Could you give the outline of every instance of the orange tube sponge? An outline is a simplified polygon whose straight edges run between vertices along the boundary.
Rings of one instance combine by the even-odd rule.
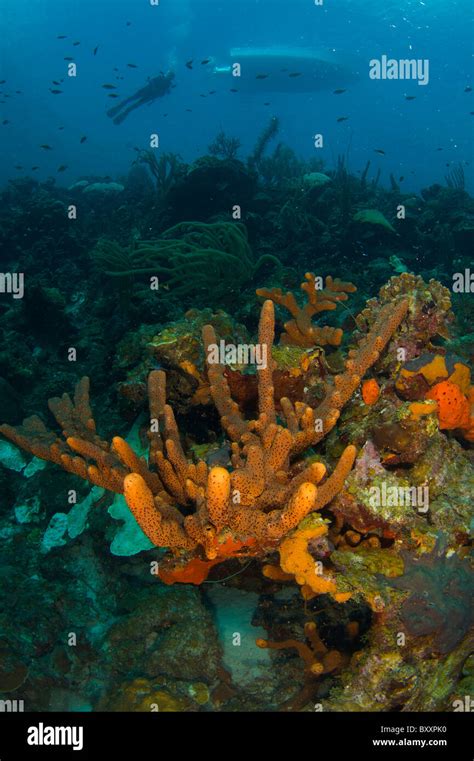
[[[470,406],[467,399],[457,385],[449,381],[442,381],[431,388],[424,398],[436,401],[438,406],[438,416],[440,429],[445,430],[468,428],[470,420]]]
[[[229,504],[231,484],[230,475],[226,469],[218,466],[211,468],[208,478],[207,491],[207,507],[210,521],[218,531],[229,521]]]
[[[141,475],[134,473],[129,473],[124,480],[124,495],[128,506],[140,526],[149,539],[157,546],[166,546],[190,550],[194,550],[196,546],[195,542],[185,532],[176,520],[165,520],[157,507],[152,493]]]
[[[256,643],[259,648],[266,649],[280,650],[287,649],[294,649],[305,663],[306,669],[312,676],[319,676],[340,669],[344,662],[344,656],[336,650],[329,650],[320,637],[318,633],[316,624],[312,622],[305,623],[304,632],[306,638],[310,644],[293,639],[288,639],[283,641],[275,642],[264,639],[257,639]]]

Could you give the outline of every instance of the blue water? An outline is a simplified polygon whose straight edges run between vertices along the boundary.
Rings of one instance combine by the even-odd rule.
[[[31,166],[40,166],[34,175],[40,180],[57,175],[58,165],[68,165],[60,180],[67,186],[83,175],[124,175],[135,157],[134,146],[145,147],[150,133],[159,132],[162,150],[180,153],[187,162],[203,154],[219,128],[241,139],[243,158],[272,114],[281,118],[280,138],[303,157],[319,156],[332,168],[339,153],[346,153],[351,171],[361,169],[370,157],[373,171],[382,168],[382,182],[387,184],[389,173],[405,176],[404,189],[417,190],[433,182],[442,182],[451,162],[464,164],[467,190],[474,189],[473,154],[474,92],[465,92],[465,87],[474,86],[472,50],[473,29],[471,0],[402,0],[383,4],[374,0],[324,0],[323,6],[315,6],[312,0],[161,0],[157,8],[145,0],[83,0],[72,3],[61,0],[0,0],[0,80],[7,80],[0,90],[11,97],[0,96],[0,182],[30,173]],[[249,94],[229,92],[229,86],[215,86],[209,66],[200,65],[206,57],[225,60],[232,46],[290,45],[295,47],[336,49],[338,56],[360,71],[360,79],[339,96],[330,89],[306,93],[297,92]],[[111,82],[123,98],[143,86],[147,77],[171,69],[176,73],[176,88],[167,96],[133,113],[121,126],[114,126],[104,112],[115,102],[101,86]],[[384,55],[395,58],[430,59],[430,84],[422,87],[414,81],[371,81],[368,76],[369,60]],[[66,56],[73,56],[78,66],[77,78],[68,78]],[[325,135],[324,148],[315,151],[311,138],[316,132]],[[51,94],[52,81],[64,78],[59,95]],[[53,151],[42,151],[40,144],[52,145]],[[194,58],[192,71],[184,64]],[[214,86],[218,90],[213,96],[206,95]],[[374,153],[374,149],[384,149],[385,155]]]

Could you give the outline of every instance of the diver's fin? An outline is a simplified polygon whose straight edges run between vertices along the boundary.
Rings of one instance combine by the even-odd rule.
[[[113,119],[113,123],[117,125],[121,124],[125,119],[127,116],[129,112],[128,108],[127,110],[117,116]]]
[[[110,109],[106,112],[108,116],[112,118],[113,117],[121,110],[123,104],[122,103]]]

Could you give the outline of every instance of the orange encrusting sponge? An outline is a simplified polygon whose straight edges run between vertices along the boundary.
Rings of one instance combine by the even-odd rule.
[[[375,379],[370,379],[363,382],[362,387],[362,396],[363,400],[367,405],[371,405],[375,404],[378,400],[380,396],[380,389],[379,385]]]
[[[438,408],[439,427],[443,430],[462,429],[469,428],[470,424],[470,405],[468,400],[457,385],[449,381],[442,381],[434,386],[426,393],[425,398],[436,401]]]

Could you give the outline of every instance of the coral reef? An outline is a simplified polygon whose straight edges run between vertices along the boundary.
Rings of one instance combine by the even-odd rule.
[[[327,468],[320,463],[313,463],[296,473],[290,469],[290,460],[323,438],[335,425],[343,407],[359,384],[364,373],[375,361],[406,313],[407,303],[401,300],[382,310],[378,321],[346,362],[345,372],[328,383],[326,397],[317,408],[281,399],[282,412],[287,428],[277,424],[274,401],[271,352],[274,333],[274,303],[268,300],[262,307],[258,340],[268,361],[258,369],[258,419],[246,422],[230,395],[223,364],[210,362],[210,349],[218,343],[212,326],[204,326],[203,337],[207,353],[210,389],[224,429],[232,442],[232,473],[221,467],[209,468],[202,459],[190,465],[182,448],[173,411],[165,402],[166,375],[161,371],[150,372],[148,383],[151,426],[149,463],[139,457],[121,437],[115,437],[110,446],[97,435],[89,403],[89,384],[86,378],[78,383],[73,403],[67,394],[50,400],[49,407],[63,430],[65,443],[46,428],[38,415],[27,419],[19,429],[4,424],[0,430],[15,443],[42,458],[53,462],[98,486],[123,494],[137,521],[154,545],[172,549],[177,556],[173,574],[167,567],[163,572],[167,581],[184,579],[199,584],[207,575],[210,565],[235,555],[256,554],[263,556],[311,512],[323,508],[341,489],[355,458],[355,447],[346,447],[332,475],[322,483]],[[188,511],[192,505],[195,511],[185,517],[177,505]]]
[[[449,328],[454,319],[451,309],[451,295],[449,290],[440,283],[432,279],[426,284],[422,277],[407,273],[392,277],[380,290],[378,299],[369,299],[366,306],[356,318],[359,327],[364,333],[377,318],[381,307],[397,298],[405,297],[408,302],[408,315],[403,332],[396,343],[392,342],[384,355],[382,368],[386,370],[394,370],[399,362],[397,355],[397,348],[404,348],[405,360],[411,360],[424,352],[436,351],[432,343],[432,339],[449,337]]]
[[[474,204],[456,167],[445,180],[419,192],[404,192],[403,178],[392,176],[386,190],[382,174],[368,162],[356,176],[341,155],[335,167],[303,159],[276,138],[278,121],[272,119],[247,162],[235,160],[238,140],[219,135],[208,155],[187,164],[174,154],[139,151],[128,178],[87,175],[68,187],[26,178],[11,181],[0,196],[0,242],[5,270],[28,272],[28,287],[22,301],[2,300],[0,430],[14,443],[54,464],[30,460],[6,440],[0,446],[0,698],[23,696],[31,710],[238,711],[313,710],[320,703],[324,711],[451,711],[455,701],[472,694],[472,512],[474,395],[468,362],[473,362],[471,293],[453,293],[453,274],[468,272],[474,238]],[[273,343],[273,305],[263,307],[256,348],[265,349],[267,367],[249,367],[236,353],[209,362],[214,349],[253,345],[258,317],[254,312],[256,286],[277,307],[277,345]],[[77,384],[75,398],[55,396],[83,375],[93,378],[97,434],[85,378]],[[63,435],[48,430],[45,417],[27,417],[40,409],[45,397]],[[132,527],[138,539],[129,543],[116,541],[123,527]],[[72,226],[65,212],[70,204],[81,204],[81,214]],[[308,272],[299,298],[300,271],[332,273],[325,281]],[[243,224],[230,218],[236,200],[241,204]],[[64,362],[66,349],[77,346],[77,362]],[[65,506],[65,493],[77,492],[77,505]],[[69,631],[79,632],[76,648],[66,645]],[[159,276],[159,294],[149,288],[149,277]],[[398,204],[407,212],[402,222],[394,214]],[[234,632],[243,635],[240,648],[233,641]],[[104,276],[118,288],[104,288]]]

